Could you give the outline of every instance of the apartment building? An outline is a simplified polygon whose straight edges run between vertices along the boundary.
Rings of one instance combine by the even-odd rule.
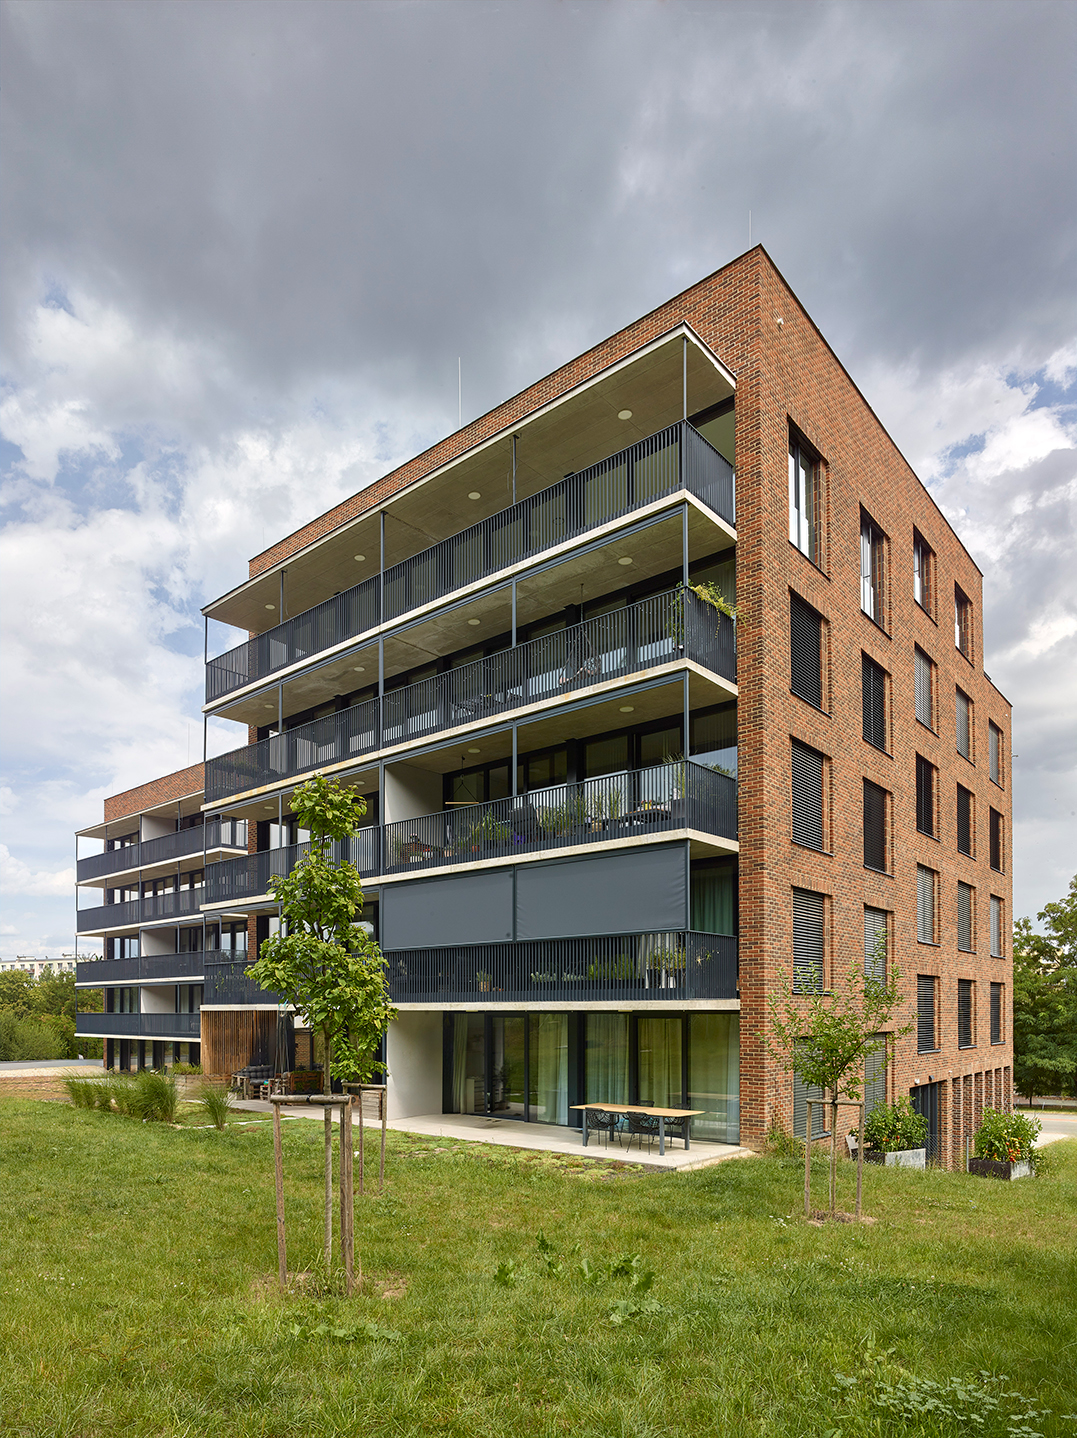
[[[78,981],[141,995],[137,1023],[152,1027],[152,1062],[167,1061],[163,1044],[194,1041],[213,1072],[281,1054],[281,1018],[274,997],[254,988],[242,962],[278,921],[267,883],[303,852],[288,796],[313,771],[336,777],[364,795],[368,822],[341,853],[359,865],[400,1017],[387,1038],[391,1107],[396,1116],[465,1111],[569,1126],[585,1100],[687,1104],[698,1139],[759,1144],[773,1124],[802,1132],[809,1094],[769,1057],[762,1039],[769,996],[789,986],[805,993],[855,963],[897,965],[917,1023],[909,1035],[894,1034],[886,1073],[866,1074],[870,1103],[907,1092],[929,1120],[932,1147],[943,1163],[963,1149],[963,1138],[986,1103],[1009,1106],[1011,1067],[1009,705],[983,671],[982,575],[777,270],[759,246],[252,559],[247,581],[205,607],[209,618],[235,626],[243,642],[208,661],[205,711],[245,727],[246,742],[205,764],[106,802],[105,824],[84,832],[107,842],[141,845],[135,863],[113,849],[79,862],[79,884],[106,888],[106,902],[78,927],[106,937],[105,965],[166,963],[202,942],[200,973],[119,977],[85,964]],[[110,1061],[151,1062],[150,1032],[106,1002],[116,1017]],[[203,984],[197,1019],[179,1008],[181,983]]]

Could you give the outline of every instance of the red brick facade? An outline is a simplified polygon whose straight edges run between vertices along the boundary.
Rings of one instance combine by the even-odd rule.
[[[137,787],[104,799],[104,821],[109,822],[138,814],[143,811],[165,803],[175,802],[183,798],[201,794],[204,788],[204,765],[200,762]]]

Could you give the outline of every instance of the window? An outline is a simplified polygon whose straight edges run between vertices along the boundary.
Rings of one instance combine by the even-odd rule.
[[[794,842],[819,850],[823,850],[823,754],[794,739],[792,743],[792,837]]]
[[[1002,775],[1002,731],[993,723],[989,723],[989,776],[992,781],[1001,786],[1003,782]]]
[[[887,791],[865,778],[863,782],[863,847],[865,867],[887,873]]]
[[[971,602],[959,587],[955,586],[955,646],[967,657],[972,658],[972,636],[971,632],[972,618],[972,609]]]
[[[797,993],[816,993],[822,991],[824,980],[825,915],[824,896],[820,893],[793,888],[793,991]]]
[[[925,866],[917,865],[917,936],[919,942],[933,944],[936,940],[936,906],[935,899],[937,874]]]
[[[1004,911],[1003,900],[997,896],[991,896],[990,903],[990,956],[1000,958],[1005,956],[1005,952],[1003,936],[1003,925]]]
[[[989,840],[990,856],[989,860],[991,868],[999,872],[1004,872],[1003,821],[1003,815],[992,807],[989,811]]]
[[[933,765],[921,756],[916,755],[916,822],[918,831],[932,837],[936,837],[935,809],[936,781],[937,771]]]
[[[970,1048],[975,1046],[974,1029],[974,984],[972,980],[958,979],[957,1008],[958,1048]]]
[[[1004,1042],[1003,1025],[1003,984],[992,982],[990,988],[990,1044],[1000,1044]]]
[[[914,529],[913,544],[913,570],[914,600],[930,615],[933,611],[933,574],[934,554],[921,535]]]
[[[917,975],[917,1049],[919,1053],[931,1052],[937,1050],[936,999],[937,977],[929,975]]]
[[[822,708],[822,617],[797,595],[790,593],[791,676],[791,691],[817,708]]]
[[[888,941],[888,915],[886,911],[871,907],[865,906],[864,915],[864,975],[885,982]]]
[[[963,952],[974,952],[974,904],[975,892],[973,887],[959,880],[957,893],[958,903],[958,949]]]
[[[879,625],[884,626],[884,612],[883,608],[885,536],[868,516],[861,510],[861,609]]]
[[[812,1118],[812,1138],[819,1138],[828,1133],[823,1088],[805,1084],[798,1073],[794,1069],[793,1116],[793,1131],[796,1136],[806,1138],[808,1100],[813,1101]]]
[[[915,712],[917,720],[928,728],[934,730],[934,695],[935,689],[934,676],[935,664],[918,646],[914,653],[915,677]]]
[[[967,788],[957,785],[957,845],[959,852],[971,857],[974,855],[974,846],[973,795]]]
[[[960,689],[956,689],[956,741],[958,752],[967,759],[972,760],[972,700]]]
[[[791,434],[789,448],[789,540],[814,563],[819,564],[820,558],[818,539],[819,487],[818,483],[819,469],[818,461],[802,442]]]
[[[877,1033],[874,1038],[884,1041],[881,1048],[865,1057],[864,1088],[864,1115],[866,1120],[875,1107],[886,1102],[886,1075],[888,1060],[887,1035]]]
[[[887,748],[887,738],[885,705],[887,672],[867,655],[862,654],[863,737],[868,743],[885,752]]]

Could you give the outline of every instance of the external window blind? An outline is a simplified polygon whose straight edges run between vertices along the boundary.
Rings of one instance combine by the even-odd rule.
[[[973,831],[972,814],[972,793],[962,786],[957,785],[957,845],[959,852],[972,857],[973,852],[972,835]]]
[[[864,1115],[866,1119],[875,1107],[886,1102],[886,1085],[887,1051],[884,1047],[865,1057],[864,1088]],[[878,1039],[884,1036],[874,1035]]]
[[[1003,1042],[1003,1018],[1002,1014],[1003,992],[1003,984],[992,982],[990,989],[990,1040],[992,1044],[999,1044]]]
[[[974,1005],[973,980],[958,979],[958,1002],[957,1011],[958,1033],[958,1048],[968,1048],[974,1046],[973,1029]]]
[[[865,916],[864,935],[864,975],[885,983],[888,934],[887,913],[880,909],[865,906]]]
[[[886,873],[887,866],[886,823],[886,791],[866,778],[863,782],[863,820],[864,866]]]
[[[958,688],[956,692],[956,739],[958,752],[967,758],[971,758],[970,709],[970,701],[968,696]]]
[[[990,867],[998,872],[1003,872],[1003,826],[1002,815],[992,808],[989,813]]]
[[[972,887],[966,883],[958,881],[958,949],[964,952],[973,952],[973,909],[974,891]]]
[[[917,720],[929,728],[933,728],[932,685],[934,664],[921,649],[916,648],[914,652],[915,676],[915,712]]]
[[[791,691],[818,708],[822,707],[821,659],[822,655],[822,621],[820,615],[797,595],[790,594],[791,674]]]
[[[885,670],[867,655],[862,655],[863,735],[865,740],[884,752],[887,747],[885,712]]]
[[[965,655],[971,655],[971,602],[959,587],[955,586],[955,645]]]
[[[916,814],[917,830],[931,836],[935,836],[935,804],[934,800],[935,768],[922,756],[916,755]]]
[[[989,727],[989,772],[991,780],[1001,785],[1001,731],[992,723]]]
[[[823,849],[823,757],[821,753],[798,741],[792,740],[792,837],[794,842],[819,850]]]
[[[822,1102],[824,1095],[822,1087],[804,1084],[799,1074],[794,1071],[793,1120],[794,1134],[799,1137],[806,1137],[807,1112],[807,1101],[812,1100],[815,1104],[812,1113],[812,1138],[820,1137],[828,1132],[826,1124],[826,1111]]]
[[[991,953],[992,957],[1004,957],[1003,938],[1003,902],[998,896],[991,896],[990,903],[990,924],[991,928],[990,939]]]
[[[936,993],[936,977],[929,975],[917,975],[917,1030],[918,1052],[933,1052],[936,1048],[936,1020],[935,1015]]]
[[[821,893],[793,888],[793,992],[812,993],[821,991],[823,984],[824,962],[824,897]]]
[[[925,867],[917,865],[917,919],[918,941],[932,944],[935,940],[935,872]]]

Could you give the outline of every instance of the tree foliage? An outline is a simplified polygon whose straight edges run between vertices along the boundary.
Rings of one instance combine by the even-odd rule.
[[[103,1003],[101,990],[76,990],[74,974],[67,972],[52,974],[47,972],[37,979],[24,970],[7,970],[0,974],[0,1060],[27,1060],[75,1057],[79,1051],[94,1057],[100,1056],[100,1039],[76,1038],[75,1012],[99,1012]]]
[[[1065,899],[1048,904],[1036,917],[1046,932],[1035,933],[1029,918],[1020,918],[1014,926],[1013,943],[1014,972],[1013,995],[1014,1078],[1017,1089],[1028,1097],[1049,1092],[1077,1093],[1077,876],[1073,876]]]

